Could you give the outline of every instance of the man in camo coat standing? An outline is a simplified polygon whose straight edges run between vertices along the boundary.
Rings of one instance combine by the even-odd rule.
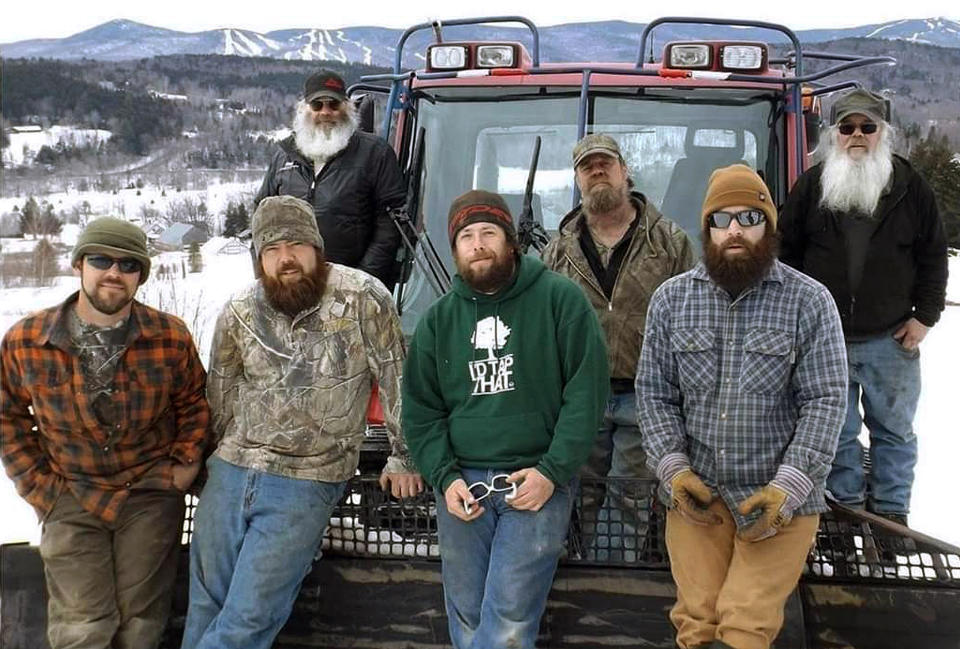
[[[414,495],[422,489],[422,480],[413,471],[398,427],[400,382],[404,351],[399,319],[385,287],[363,271],[324,261],[322,240],[310,205],[297,197],[265,197],[253,216],[252,233],[260,280],[229,300],[217,321],[209,369],[208,392],[217,447],[207,465],[210,475],[199,500],[190,560],[190,603],[182,645],[184,649],[268,649],[288,617],[301,584],[319,549],[330,515],[357,467],[372,384],[377,380],[392,452],[380,481],[398,497]]]

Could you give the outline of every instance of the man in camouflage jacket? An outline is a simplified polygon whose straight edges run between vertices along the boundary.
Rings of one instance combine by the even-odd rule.
[[[609,486],[605,497],[594,481],[604,478],[653,478],[647,469],[638,427],[634,383],[650,297],[662,282],[690,268],[694,262],[692,244],[681,228],[665,217],[640,192],[632,192],[629,171],[615,139],[602,133],[584,136],[573,150],[573,166],[584,201],[561,220],[558,237],[550,242],[542,255],[545,265],[579,283],[598,315],[606,338],[611,380],[610,396],[592,455],[583,470],[581,523],[589,553],[599,552],[599,557],[635,561],[637,538],[643,538],[648,520],[644,503],[637,503],[638,489]],[[611,558],[605,548],[615,553]]]
[[[373,381],[377,381],[392,451],[380,482],[398,498],[416,494],[423,488],[419,475],[413,474],[398,426],[400,382],[404,352],[400,321],[384,286],[367,273],[323,260],[323,244],[310,205],[299,198],[284,196],[264,198],[253,216],[252,230],[260,280],[229,300],[217,323],[211,355],[208,389],[217,448],[208,463],[209,476],[197,509],[190,565],[190,602],[182,647],[267,649],[288,617],[300,586],[317,552],[331,513],[343,493],[345,483],[356,471]]]

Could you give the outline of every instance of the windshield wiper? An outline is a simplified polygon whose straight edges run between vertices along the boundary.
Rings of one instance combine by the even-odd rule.
[[[541,144],[541,136],[537,135],[535,139],[534,148],[525,189],[522,208],[518,221],[518,236],[521,252],[525,255],[531,244],[538,253],[542,253],[549,240],[548,236],[542,224],[534,218],[533,209],[533,191]]]
[[[445,294],[451,286],[451,278],[431,239],[420,223],[415,223],[410,216],[417,216],[420,197],[420,177],[422,172],[425,147],[425,129],[421,126],[417,133],[417,139],[408,172],[407,183],[407,195],[405,207],[391,212],[391,216],[400,233],[403,246],[403,254],[401,260],[401,276],[398,283],[397,308],[401,311],[403,289],[409,278],[411,263],[417,264],[438,296]],[[418,255],[417,246],[419,241],[422,254]]]

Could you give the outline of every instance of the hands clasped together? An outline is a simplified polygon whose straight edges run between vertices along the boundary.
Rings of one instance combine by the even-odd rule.
[[[450,514],[464,521],[472,521],[481,516],[485,510],[483,506],[477,506],[478,502],[493,492],[509,492],[504,498],[512,507],[519,510],[539,511],[554,493],[554,483],[535,468],[531,467],[518,470],[510,474],[494,476],[490,484],[478,483],[468,486],[462,478],[458,478],[448,486],[445,492],[446,506]],[[482,492],[478,496],[474,489],[478,489]]]
[[[739,539],[750,542],[759,541],[773,536],[792,519],[794,507],[790,503],[789,494],[787,490],[773,481],[755,491],[737,507],[740,514],[746,516],[759,510],[759,516],[755,521],[738,532]],[[719,525],[723,519],[715,512],[710,510],[709,506],[716,498],[711,491],[693,471],[688,468],[677,472],[669,482],[672,505],[684,518],[697,525]]]

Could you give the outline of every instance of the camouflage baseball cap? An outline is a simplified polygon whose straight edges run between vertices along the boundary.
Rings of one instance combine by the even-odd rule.
[[[573,164],[575,169],[587,156],[597,153],[599,153],[622,160],[622,157],[619,146],[613,138],[605,134],[590,134],[583,137],[573,149]]]
[[[323,244],[312,207],[306,201],[292,196],[283,195],[264,198],[259,204],[252,218],[252,242],[258,258],[265,245],[281,240],[309,243],[322,250]]]
[[[886,98],[861,88],[856,88],[840,97],[833,105],[831,124],[837,124],[847,117],[854,114],[861,114],[878,122],[884,122],[888,121],[889,104]]]

